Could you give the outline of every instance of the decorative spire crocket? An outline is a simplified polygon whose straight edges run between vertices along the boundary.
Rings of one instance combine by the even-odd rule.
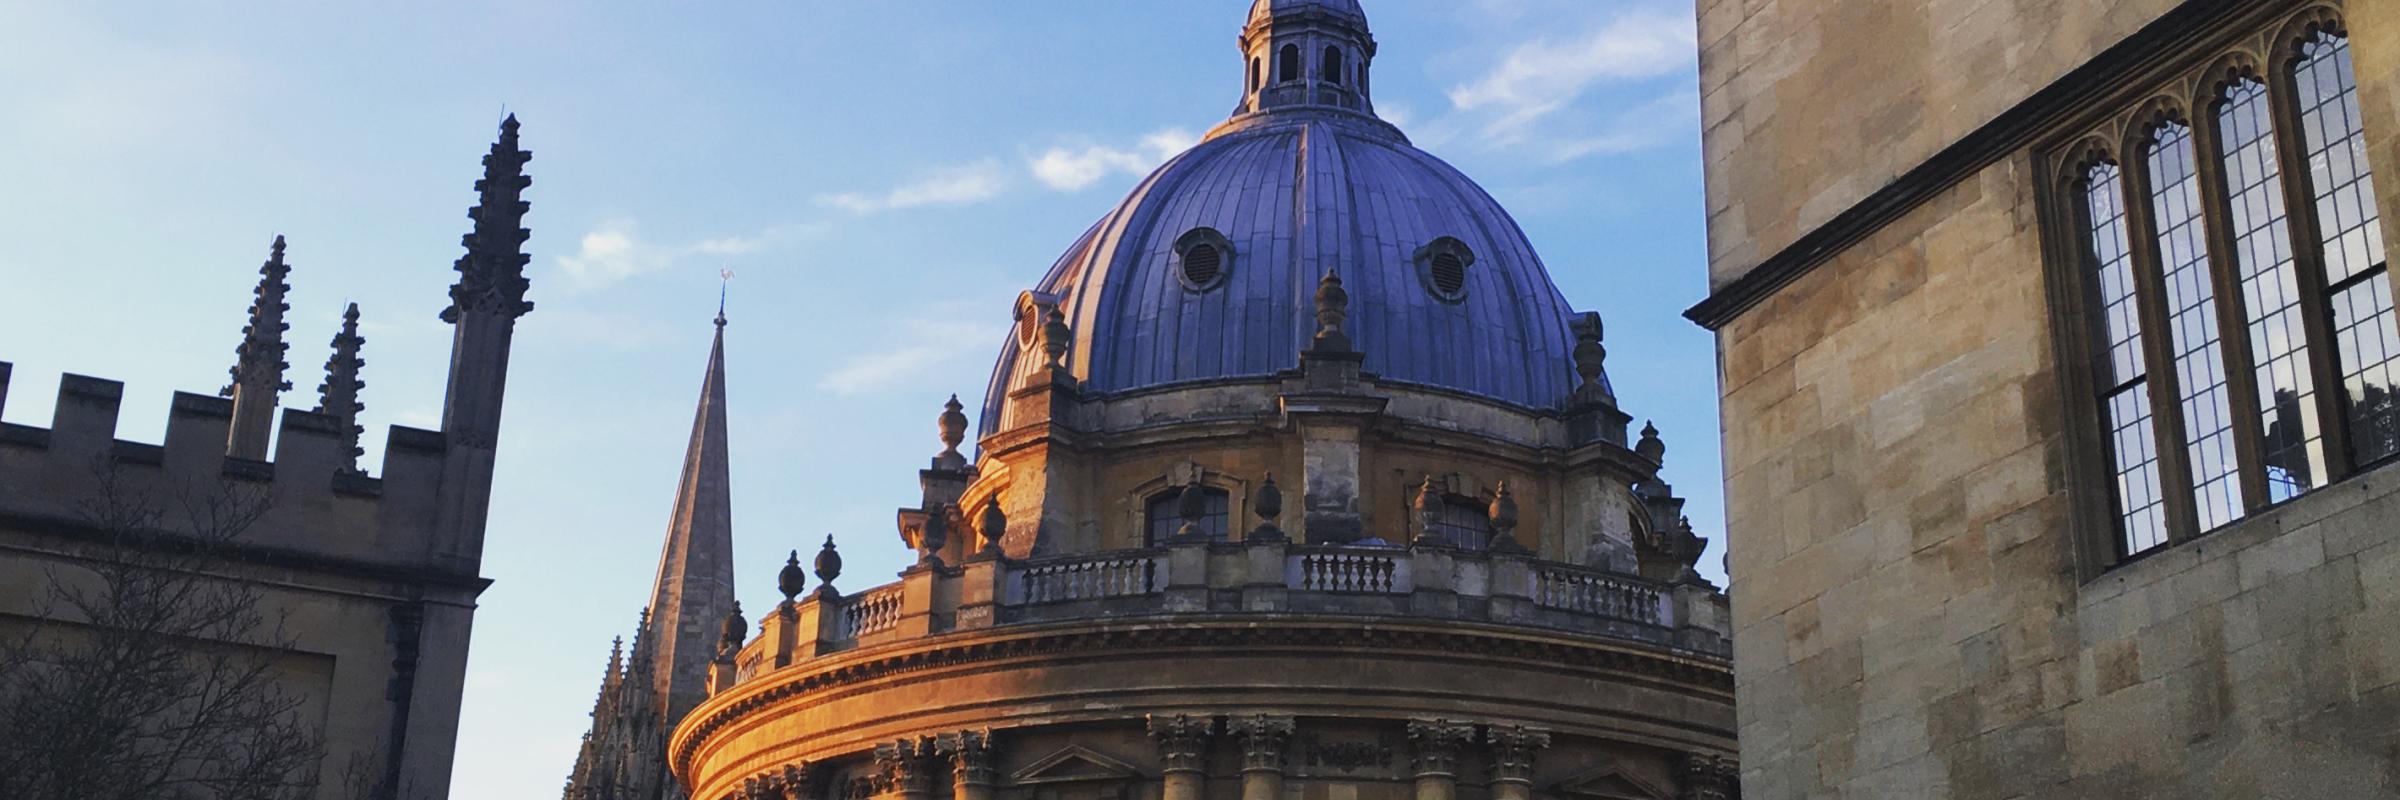
[[[285,378],[287,345],[283,337],[289,326],[286,321],[289,268],[285,261],[286,241],[278,234],[271,245],[269,258],[262,266],[240,345],[236,346],[237,362],[229,371],[231,381],[220,393],[233,399],[233,416],[227,442],[228,456],[264,461],[280,392],[291,387]]]
[[[365,384],[360,375],[365,363],[359,353],[366,339],[359,334],[359,307],[351,302],[344,311],[342,328],[331,340],[332,353],[326,364],[326,377],[318,388],[319,402],[315,412],[333,417],[344,444],[337,470],[344,474],[362,474],[356,460],[363,452],[360,441],[364,429],[359,423],[359,414],[365,407],[359,396]]]
[[[513,319],[531,311],[534,305],[523,298],[530,285],[523,272],[531,257],[522,251],[531,232],[521,224],[530,207],[521,194],[533,182],[522,170],[533,155],[519,147],[519,123],[512,113],[501,123],[500,136],[484,160],[484,177],[475,183],[479,202],[468,211],[475,224],[462,241],[467,251],[453,266],[461,276],[451,289],[452,305],[441,314],[445,322],[458,323],[464,313],[478,310],[495,312]]]

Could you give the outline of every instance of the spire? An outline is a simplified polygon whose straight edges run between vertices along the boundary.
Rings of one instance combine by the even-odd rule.
[[[665,724],[670,726],[707,696],[708,667],[717,649],[717,630],[734,604],[733,551],[730,512],[729,460],[724,369],[724,329],[721,315],[714,337],[649,609],[656,641],[649,643],[649,666]]]
[[[231,382],[220,393],[234,400],[233,418],[226,448],[229,455],[252,460],[265,460],[279,393],[291,387],[285,379],[287,345],[282,335],[289,329],[286,321],[289,268],[285,261],[286,240],[278,234],[271,245],[269,259],[263,264],[242,341],[237,347],[237,362],[229,371]]]
[[[459,280],[450,289],[450,303],[440,317],[454,326],[453,347],[441,423],[445,446],[442,484],[437,497],[432,558],[442,568],[472,571],[480,567],[515,320],[533,308],[523,299],[527,288],[524,245],[530,233],[522,225],[529,206],[522,194],[532,181],[522,170],[532,155],[518,146],[518,123],[512,114],[501,125],[500,136],[483,160],[483,177],[475,183],[479,201],[468,210],[474,225],[462,241],[466,251],[454,265]]]
[[[364,430],[358,421],[358,415],[365,408],[359,394],[365,385],[359,374],[365,363],[359,354],[365,340],[358,332],[360,310],[356,303],[350,303],[343,315],[343,325],[331,342],[332,354],[326,363],[326,377],[319,387],[319,403],[315,412],[334,417],[344,442],[341,462],[336,469],[345,474],[361,474],[356,459],[364,452],[359,443]]]

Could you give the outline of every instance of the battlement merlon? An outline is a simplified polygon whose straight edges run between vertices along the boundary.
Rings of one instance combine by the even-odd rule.
[[[190,533],[180,501],[219,492],[259,492],[269,501],[268,511],[238,540],[243,547],[419,573],[435,572],[466,580],[476,573],[453,569],[435,556],[432,534],[445,447],[440,433],[399,426],[390,429],[379,479],[342,473],[337,469],[347,445],[333,416],[285,408],[272,462],[225,455],[234,402],[222,397],[184,392],[174,393],[161,445],[115,439],[123,392],[122,382],[69,373],[62,377],[50,427],[3,425],[0,435],[0,518],[66,531],[87,527],[90,503],[99,502],[104,472],[132,497],[142,497],[166,510],[164,534]],[[0,361],[0,404],[5,404],[11,365]]]

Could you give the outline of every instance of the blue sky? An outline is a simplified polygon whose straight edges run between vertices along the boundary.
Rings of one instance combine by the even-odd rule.
[[[44,426],[61,371],[126,381],[120,438],[158,441],[170,392],[222,386],[259,264],[274,234],[291,237],[293,405],[308,406],[344,300],[359,301],[366,321],[368,465],[379,465],[386,424],[432,426],[440,405],[449,331],[439,320],[479,160],[504,109],[519,114],[532,161],[533,313],[520,324],[485,571],[454,795],[468,800],[547,796],[567,771],[611,637],[627,631],[646,597],[703,367],[721,267],[733,269],[728,350],[740,595],[765,609],[783,552],[838,533],[857,589],[904,563],[891,512],[916,501],[915,472],[936,448],[933,418],[952,391],[974,405],[1007,322],[1009,302],[1149,169],[1224,117],[1237,99],[1242,67],[1233,45],[1248,0],[613,3],[199,2],[137,5],[16,0],[1,5],[0,130],[0,358],[18,365],[5,420]],[[1678,315],[1706,292],[1691,7],[1675,0],[1366,0],[1378,40],[1377,105],[1423,147],[1472,175],[1517,215],[1571,302],[1607,317],[1612,378],[1628,412],[1657,421],[1671,447],[1668,472],[1704,536],[1722,530],[1711,338]]]

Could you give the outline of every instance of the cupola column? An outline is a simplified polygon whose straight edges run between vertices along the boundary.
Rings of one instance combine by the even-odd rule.
[[[1410,721],[1406,729],[1411,748],[1411,765],[1415,786],[1415,800],[1454,800],[1456,791],[1456,771],[1461,748],[1473,740],[1473,726],[1435,719]]]
[[[1159,748],[1162,765],[1162,787],[1161,800],[1201,800],[1205,789],[1205,759],[1208,739],[1214,726],[1213,718],[1182,715],[1152,715],[1148,717],[1148,730]]]
[[[1535,753],[1550,746],[1549,732],[1520,726],[1493,725],[1486,732],[1486,741],[1489,748],[1490,781],[1489,796],[1492,800],[1531,800],[1532,769]]]
[[[1280,800],[1283,796],[1285,751],[1295,729],[1294,720],[1288,716],[1258,715],[1236,719],[1228,724],[1239,738],[1244,756],[1242,772],[1242,800]]]

